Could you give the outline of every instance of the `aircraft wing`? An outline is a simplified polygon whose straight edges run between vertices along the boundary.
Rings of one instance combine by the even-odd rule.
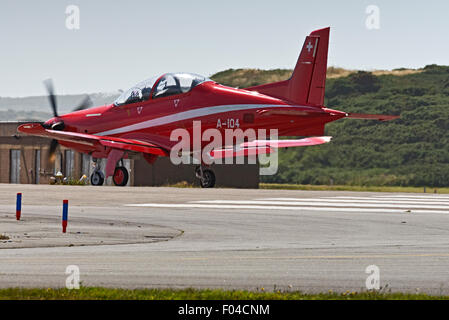
[[[18,129],[18,131],[29,135],[51,138],[60,141],[78,144],[85,146],[91,147],[93,151],[104,149],[104,147],[129,151],[132,151],[161,156],[167,156],[169,153],[164,149],[152,143],[131,139],[127,139],[105,136],[100,136],[89,134],[64,131],[60,131],[45,129],[41,124],[35,123],[27,124],[21,125]]]
[[[257,140],[250,142],[243,143],[238,146],[234,148],[226,148],[213,150],[210,154],[212,158],[217,159],[222,159],[226,158],[248,156],[262,154],[270,154],[281,148],[299,147],[319,145],[331,142],[332,137],[311,137],[307,138],[298,140]]]

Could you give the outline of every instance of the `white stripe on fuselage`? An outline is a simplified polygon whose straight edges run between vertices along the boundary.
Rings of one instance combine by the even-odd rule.
[[[210,107],[200,108],[157,118],[126,126],[102,132],[95,134],[101,136],[117,134],[140,130],[146,128],[155,127],[172,123],[189,119],[197,118],[210,115],[235,111],[237,111],[270,108],[288,108],[297,107],[299,106],[285,105],[263,105],[259,104],[255,105],[246,104],[242,105],[225,105]]]

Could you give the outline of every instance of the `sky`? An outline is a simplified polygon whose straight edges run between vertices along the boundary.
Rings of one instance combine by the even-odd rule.
[[[58,94],[109,92],[125,89],[146,78],[167,72],[191,72],[208,76],[229,68],[253,68],[264,69],[293,68],[305,38],[312,30],[331,26],[331,35],[329,53],[329,66],[364,70],[405,68],[420,68],[430,64],[449,65],[449,0],[410,1],[406,0],[321,0],[317,1],[275,0],[192,0],[188,1],[118,0],[0,0],[0,97],[11,97],[45,95],[43,80],[52,77]],[[79,29],[66,28],[74,25],[73,12],[66,13],[67,6],[79,7]],[[378,20],[366,8],[373,4],[379,9]],[[376,29],[366,27],[367,20],[373,22],[373,17],[378,24]]]

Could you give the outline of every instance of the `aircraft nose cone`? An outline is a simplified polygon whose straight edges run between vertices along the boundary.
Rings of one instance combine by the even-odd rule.
[[[56,122],[57,122],[56,119],[57,118],[52,118],[50,119],[45,122],[44,121],[44,125],[50,126]]]
[[[44,127],[53,130],[60,130],[58,131],[64,130],[65,126],[64,121],[61,119],[57,117],[54,117],[44,123]]]

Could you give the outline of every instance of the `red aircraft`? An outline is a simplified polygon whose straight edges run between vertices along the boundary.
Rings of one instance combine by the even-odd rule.
[[[330,27],[312,32],[306,39],[296,66],[289,80],[242,89],[227,87],[199,75],[183,73],[169,73],[143,81],[122,94],[113,104],[88,109],[87,100],[73,112],[62,116],[58,115],[53,87],[50,81],[46,83],[54,117],[44,123],[33,123],[22,125],[18,128],[19,132],[30,135],[52,138],[49,156],[53,157],[58,143],[82,153],[90,154],[97,164],[97,159],[107,158],[104,175],[98,164],[91,178],[92,185],[103,185],[105,177],[113,176],[114,185],[125,186],[128,180],[128,170],[121,165],[123,159],[143,156],[151,165],[158,157],[169,156],[177,141],[170,141],[171,131],[181,127],[192,134],[194,121],[201,121],[201,130],[214,129],[225,130],[229,127],[245,129],[277,129],[279,136],[295,136],[308,138],[297,140],[260,140],[248,141],[236,146],[222,145],[221,149],[210,151],[210,157],[222,158],[230,154],[222,150],[235,150],[229,156],[269,153],[278,148],[318,145],[329,142],[331,137],[323,137],[326,124],[342,118],[375,119],[382,121],[393,120],[396,116],[353,114],[329,109],[324,106],[324,100]],[[215,174],[202,161],[195,173],[202,187],[209,188],[215,186]],[[201,148],[207,143],[202,141]]]

